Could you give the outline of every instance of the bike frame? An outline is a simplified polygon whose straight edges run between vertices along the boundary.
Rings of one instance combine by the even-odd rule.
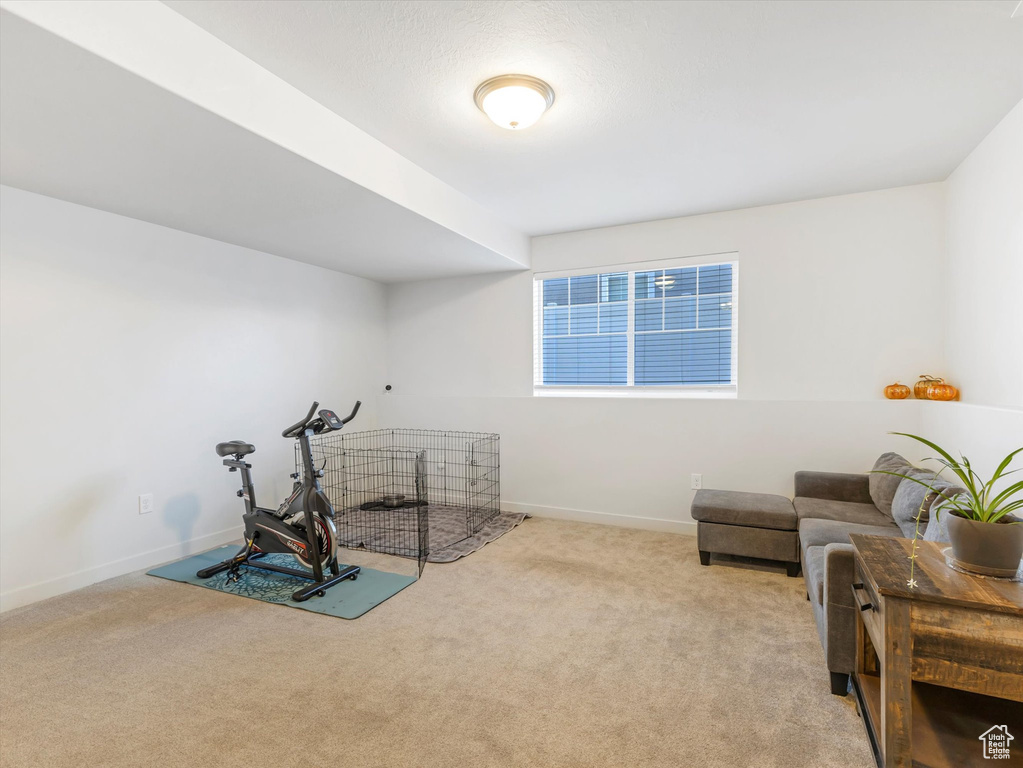
[[[241,565],[288,574],[311,580],[312,584],[293,593],[293,599],[299,603],[315,595],[324,595],[327,589],[346,579],[355,579],[361,570],[359,566],[350,565],[340,568],[335,555],[329,560],[330,576],[325,578],[321,558],[315,518],[318,510],[326,517],[333,518],[333,511],[319,484],[311,453],[310,437],[320,431],[338,429],[355,417],[361,404],[357,402],[351,414],[346,419],[339,419],[332,411],[320,411],[320,419],[313,419],[319,403],[314,403],[306,418],[284,432],[283,436],[298,439],[302,462],[302,502],[305,524],[306,552],[311,565],[311,572],[259,562],[262,552],[253,552],[254,538],[233,558],[198,572],[197,577],[206,578],[228,569],[235,573]],[[282,526],[292,529],[276,512],[257,507],[249,464],[237,456],[223,460],[223,465],[241,473],[242,488],[238,493],[245,503],[246,515],[270,515]]]
[[[298,439],[302,458],[304,476],[303,481],[303,506],[305,517],[307,535],[309,559],[312,564],[315,579],[318,583],[323,580],[322,566],[320,562],[319,551],[314,520],[313,503],[314,497],[322,493],[312,460],[310,438],[313,433],[312,429],[306,429]],[[337,574],[336,564],[332,564],[332,573]]]

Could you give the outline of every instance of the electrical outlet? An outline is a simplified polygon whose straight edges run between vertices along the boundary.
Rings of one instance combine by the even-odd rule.
[[[691,488],[695,490],[702,489],[702,474],[696,473],[691,474]]]
[[[154,511],[154,495],[150,493],[148,494],[143,494],[138,497],[138,507],[140,515],[150,513]]]

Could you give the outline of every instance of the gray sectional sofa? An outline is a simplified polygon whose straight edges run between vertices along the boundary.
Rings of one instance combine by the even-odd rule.
[[[781,501],[788,502],[784,497],[724,491],[700,491],[694,499],[692,513],[698,524],[698,544],[703,564],[710,564],[710,553],[723,553],[783,561],[794,576],[793,559],[800,564],[831,679],[832,694],[845,695],[855,659],[856,608],[853,601],[854,561],[850,533],[899,537],[913,537],[919,512],[921,538],[933,541],[948,541],[944,522],[931,522],[934,513],[944,501],[940,495],[915,482],[882,472],[895,472],[917,478],[950,496],[962,490],[937,478],[933,472],[916,468],[898,454],[886,453],[877,460],[871,473],[857,474],[805,471],[795,473],[795,494],[787,511]],[[790,551],[789,535],[796,552]]]

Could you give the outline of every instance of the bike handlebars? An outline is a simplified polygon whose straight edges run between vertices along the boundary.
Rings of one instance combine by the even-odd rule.
[[[361,406],[361,401],[357,401],[351,413],[346,417],[340,420],[342,424],[346,424],[355,418]]]
[[[311,407],[305,418],[283,431],[281,436],[289,438],[297,438],[316,421],[320,422],[316,432],[327,431],[321,428],[329,425],[321,419],[313,419],[319,406],[319,402],[313,402]],[[343,419],[339,420],[342,425],[346,424],[355,418],[361,406],[361,401],[357,401],[351,413]]]
[[[282,432],[282,437],[296,437],[303,432],[307,424],[312,419],[320,403],[314,401],[306,417],[293,425]]]

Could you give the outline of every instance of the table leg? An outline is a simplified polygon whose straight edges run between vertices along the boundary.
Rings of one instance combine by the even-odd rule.
[[[884,756],[885,768],[912,768],[912,713],[911,700],[912,644],[910,604],[907,600],[889,597],[885,600],[884,651],[885,662],[882,666],[881,683],[881,726]]]
[[[880,671],[877,655],[866,628],[861,618],[857,616],[856,627],[856,651],[855,670],[857,674],[862,675],[866,674],[879,675]]]

